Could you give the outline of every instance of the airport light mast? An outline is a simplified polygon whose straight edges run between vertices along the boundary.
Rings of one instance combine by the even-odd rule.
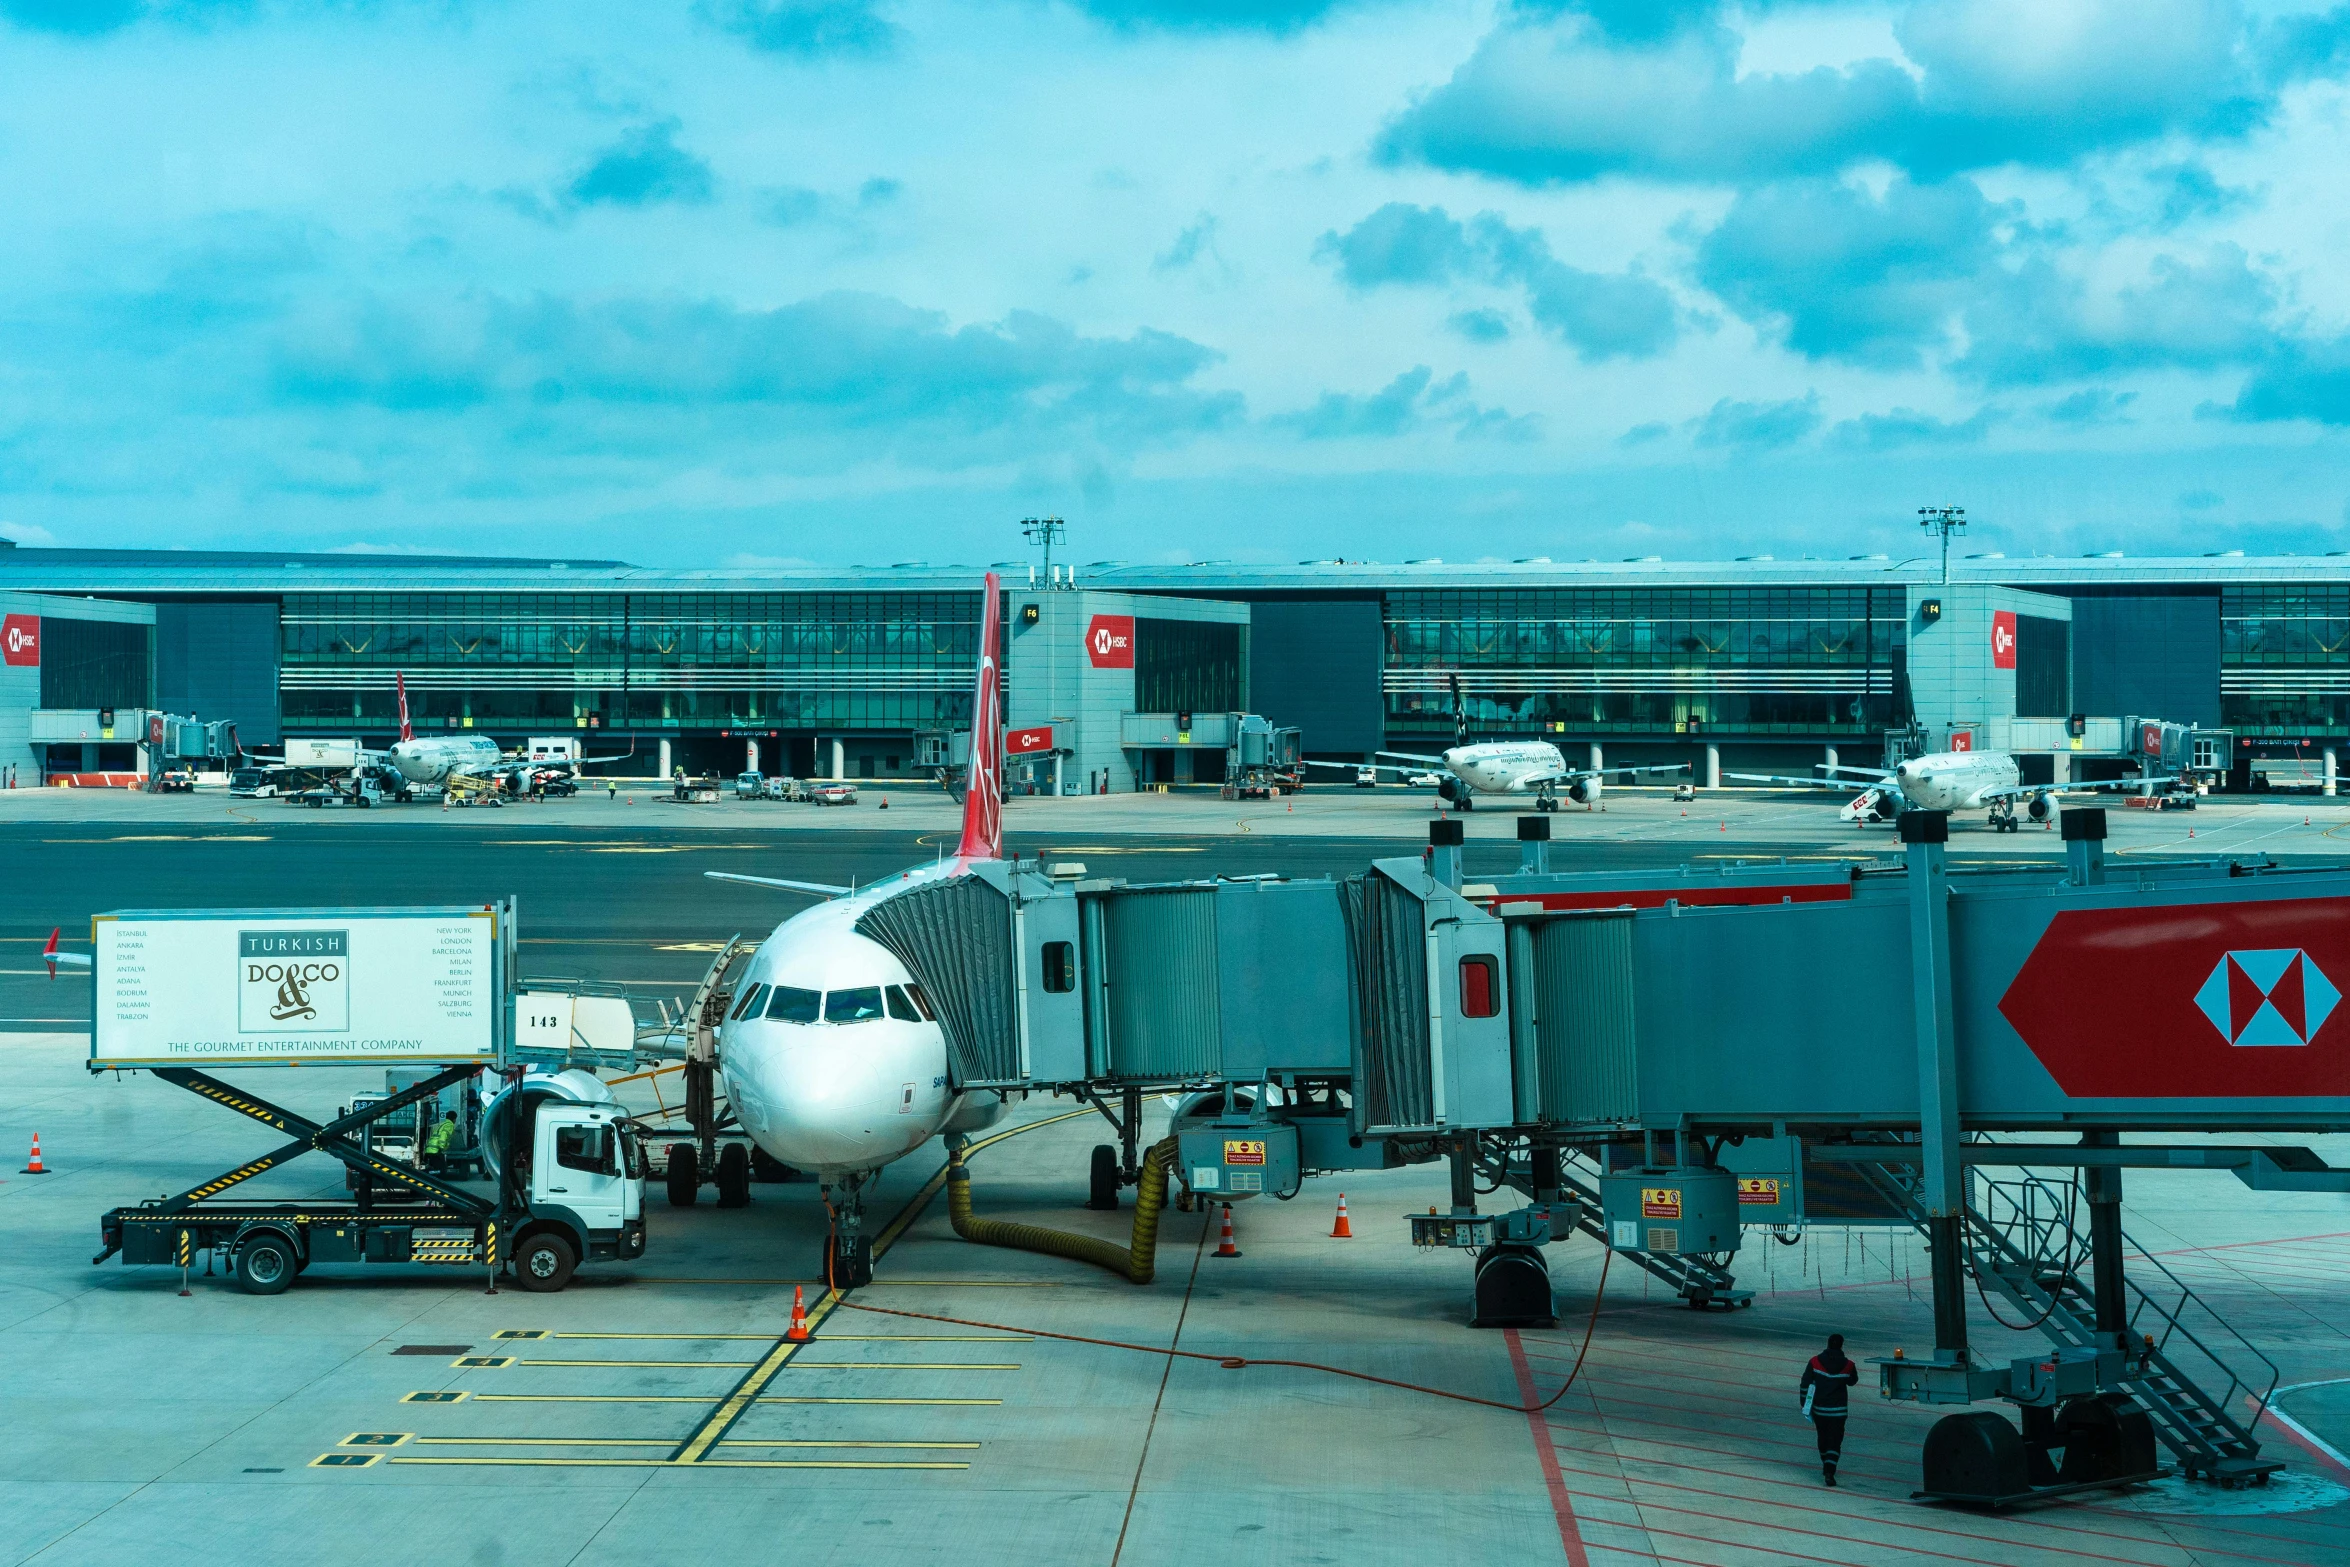
[[[1941,583],[1947,587],[1949,581],[1949,555],[1950,539],[1953,534],[1963,534],[1968,530],[1964,508],[1944,506],[1920,508],[1918,513],[1922,528],[1939,535],[1941,555]]]
[[[1048,590],[1056,585],[1052,567],[1052,550],[1055,543],[1065,542],[1066,525],[1064,520],[1056,516],[1024,519],[1020,525],[1024,537],[1032,546],[1041,544],[1043,550],[1046,585]]]

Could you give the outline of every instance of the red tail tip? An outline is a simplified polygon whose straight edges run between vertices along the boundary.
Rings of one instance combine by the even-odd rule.
[[[1001,633],[1001,588],[998,576],[991,571],[985,576],[979,645],[972,700],[970,753],[965,785],[963,828],[956,856],[966,859],[1001,858],[1002,738],[1001,687],[997,663]]]

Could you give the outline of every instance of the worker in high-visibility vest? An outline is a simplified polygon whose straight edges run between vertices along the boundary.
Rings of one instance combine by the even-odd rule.
[[[447,1151],[455,1138],[457,1130],[457,1114],[450,1110],[429,1130],[423,1150],[426,1168],[437,1170],[445,1168]]]

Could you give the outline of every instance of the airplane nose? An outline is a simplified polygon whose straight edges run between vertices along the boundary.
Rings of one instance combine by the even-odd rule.
[[[899,1112],[903,1084],[885,1080],[876,1064],[817,1036],[826,1031],[768,1023],[760,1029],[762,1037],[732,1051],[726,1067],[730,1081],[739,1079],[756,1116],[760,1142],[778,1159],[801,1168],[856,1168],[884,1162],[904,1152],[907,1129]]]

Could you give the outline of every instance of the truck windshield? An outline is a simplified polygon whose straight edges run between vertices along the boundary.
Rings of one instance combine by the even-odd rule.
[[[644,1178],[647,1174],[647,1165],[642,1146],[634,1134],[624,1127],[618,1133],[624,1173],[633,1178]]]
[[[556,1160],[559,1165],[567,1168],[596,1173],[615,1173],[616,1167],[613,1159],[611,1129],[600,1126],[563,1126],[556,1129]]]

